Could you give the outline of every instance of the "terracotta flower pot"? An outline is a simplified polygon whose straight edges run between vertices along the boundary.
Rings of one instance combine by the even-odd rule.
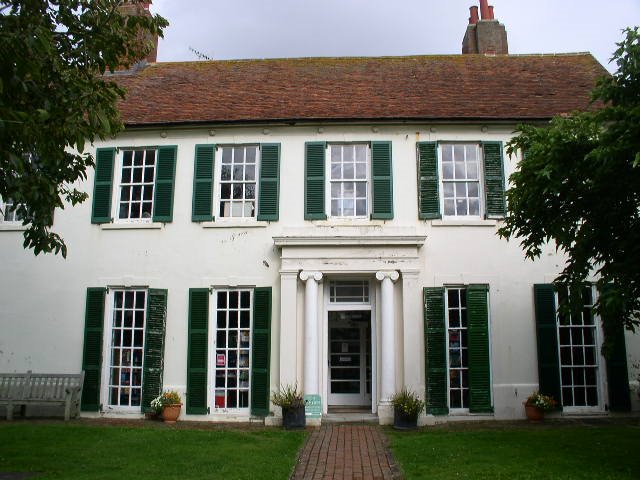
[[[163,406],[162,413],[162,418],[164,422],[169,423],[175,423],[177,420],[180,414],[182,404],[174,404],[172,405],[167,405]]]
[[[524,406],[526,415],[528,420],[532,422],[540,422],[544,420],[544,411],[535,406],[529,405],[525,403]]]

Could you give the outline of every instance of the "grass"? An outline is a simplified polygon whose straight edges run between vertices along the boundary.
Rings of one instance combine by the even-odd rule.
[[[41,472],[37,479],[159,479],[178,478],[182,480],[195,479],[287,479],[292,470],[297,453],[307,433],[260,428],[214,430],[176,429],[160,425],[152,427],[129,427],[26,423],[12,423],[0,422],[0,472]]]
[[[485,428],[473,427],[467,430],[454,427],[448,427],[409,433],[388,432],[393,452],[404,473],[407,480],[427,478],[431,480],[446,479],[551,479],[555,480],[572,479],[640,479],[640,430],[639,426],[590,426],[542,425],[537,427]]]

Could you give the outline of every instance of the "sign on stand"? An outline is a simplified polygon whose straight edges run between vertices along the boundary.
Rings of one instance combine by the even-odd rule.
[[[315,418],[320,419],[322,414],[321,395],[304,395],[305,409],[305,416],[308,418]]]

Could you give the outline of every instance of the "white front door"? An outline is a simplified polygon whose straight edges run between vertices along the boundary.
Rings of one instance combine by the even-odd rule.
[[[329,391],[328,405],[336,406],[364,406],[371,405],[371,311],[342,311],[340,312],[329,312]]]

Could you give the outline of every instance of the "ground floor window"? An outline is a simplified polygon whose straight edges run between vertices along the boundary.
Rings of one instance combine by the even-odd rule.
[[[558,341],[560,362],[560,370],[562,403],[563,407],[596,407],[599,403],[598,387],[599,367],[598,356],[597,328],[593,313],[594,296],[592,287],[585,287],[582,292],[582,308],[580,312],[564,313],[559,309],[557,316]],[[558,291],[558,306],[566,297],[566,291]]]
[[[424,311],[426,374],[426,412],[435,415],[443,415],[450,412],[459,413],[493,413],[492,392],[489,305],[489,289],[487,284],[470,284],[458,286],[428,287],[423,289]]]
[[[110,406],[127,407],[137,407],[141,405],[143,368],[144,336],[146,318],[147,292],[143,290],[114,290],[113,295],[112,321],[110,327],[110,338],[108,354],[108,402]]]
[[[215,315],[216,320],[215,333],[215,341],[216,345],[214,363],[215,378],[214,405],[215,409],[236,408],[249,408],[250,373],[251,332],[252,302],[252,290],[246,290],[218,290],[216,294]]]
[[[466,288],[447,288],[446,303],[447,336],[448,348],[449,384],[449,409],[469,409],[469,388],[468,377],[469,373],[467,323]]]

